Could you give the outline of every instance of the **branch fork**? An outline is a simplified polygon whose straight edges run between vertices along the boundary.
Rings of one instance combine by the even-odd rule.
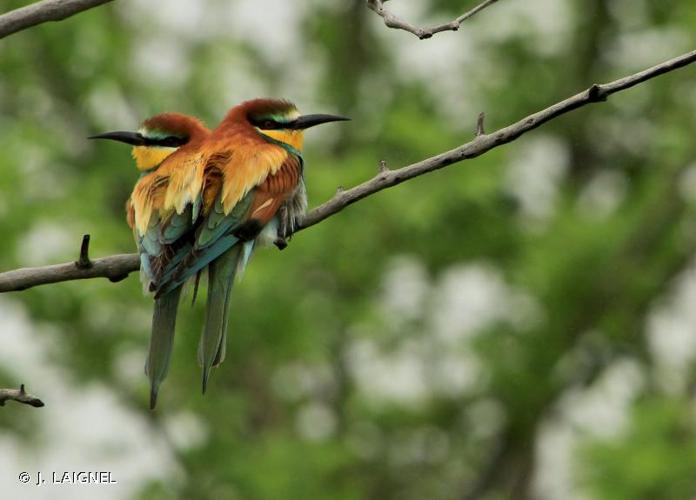
[[[368,7],[382,17],[386,26],[390,28],[403,30],[413,34],[421,40],[427,39],[440,32],[447,31],[458,31],[462,23],[499,0],[486,0],[455,19],[451,21],[430,27],[425,28],[415,26],[397,16],[385,8],[384,5],[388,0],[367,0]]]

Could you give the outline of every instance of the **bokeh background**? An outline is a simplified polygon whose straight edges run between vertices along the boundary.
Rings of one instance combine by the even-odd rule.
[[[25,385],[47,403],[39,410],[11,403],[0,409],[0,484],[3,498],[132,499],[689,499],[696,496],[696,71],[688,67],[562,117],[507,146],[370,197],[293,238],[288,249],[258,251],[234,297],[227,358],[202,398],[195,354],[203,306],[182,306],[172,367],[154,414],[147,409],[147,381],[142,372],[152,307],[135,274],[117,284],[102,280],[63,283],[0,296],[0,387]],[[137,177],[125,145],[87,142],[88,134],[135,128],[144,117],[167,110],[194,113],[213,127],[234,103],[257,96],[289,97],[305,112],[346,113],[354,121],[308,132],[306,176],[312,205],[374,175],[382,158],[394,169],[469,141],[479,112],[486,111],[488,130],[496,129],[591,85],[643,69],[696,47],[696,11],[691,0],[503,0],[454,31],[421,42],[409,33],[387,29],[362,0],[119,0],[59,23],[44,24],[0,41],[0,270],[75,260],[82,234],[91,233],[93,257],[134,251],[122,207]],[[471,0],[393,1],[387,7],[419,25],[449,20],[478,2]],[[18,473],[109,470],[118,485],[41,487],[19,484]],[[28,3],[4,0],[3,12]]]

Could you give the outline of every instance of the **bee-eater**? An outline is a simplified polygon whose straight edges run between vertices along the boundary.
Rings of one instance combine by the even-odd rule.
[[[145,120],[137,132],[112,132],[90,137],[115,140],[133,145],[132,153],[137,168],[141,174],[126,205],[128,223],[133,230],[141,260],[141,278],[147,291],[160,280],[162,272],[171,258],[184,244],[197,218],[200,205],[200,194],[203,183],[203,170],[198,149],[210,132],[201,121],[193,117],[177,113],[164,113]],[[181,293],[181,285],[159,295],[155,301],[149,350],[145,371],[150,380],[150,407],[155,408],[159,386],[167,373],[173,342],[178,304]]]
[[[166,374],[172,347],[178,303],[184,283],[208,268],[208,292],[204,327],[197,355],[203,368],[202,388],[205,393],[211,367],[223,362],[225,354],[229,301],[235,276],[242,273],[256,245],[281,240],[292,231],[307,207],[302,151],[304,130],[318,124],[348,119],[340,116],[319,114],[302,116],[292,102],[273,99],[255,99],[233,107],[212,134],[197,119],[177,114],[165,114],[146,120],[138,132],[113,132],[93,137],[112,139],[132,144],[137,166],[143,172],[128,202],[128,219],[135,235],[141,257],[141,275],[147,290],[155,293],[156,300],[148,359],[146,369],[151,385],[150,407],[154,408],[159,387]]]
[[[243,272],[255,245],[275,241],[279,227],[288,226],[292,229],[307,207],[304,185],[304,165],[302,155],[304,129],[320,124],[348,119],[340,116],[323,114],[301,115],[295,105],[288,101],[273,99],[256,99],[244,102],[232,108],[217,128],[209,135],[198,149],[204,169],[204,183],[201,195],[201,211],[192,243],[181,248],[152,287],[158,298],[171,293],[202,270],[208,267],[208,291],[204,326],[198,349],[199,362],[202,366],[202,389],[205,393],[211,367],[223,362],[225,354],[229,302],[235,276]]]

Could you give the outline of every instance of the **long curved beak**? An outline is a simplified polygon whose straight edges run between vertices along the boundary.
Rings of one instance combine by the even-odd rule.
[[[326,114],[311,114],[301,116],[294,121],[291,128],[296,129],[306,129],[320,124],[338,121],[348,121],[350,118],[334,115]]]
[[[136,146],[140,146],[145,144],[145,138],[141,134],[136,132],[120,131],[115,131],[88,137],[88,139],[108,139],[117,141],[129,144]]]

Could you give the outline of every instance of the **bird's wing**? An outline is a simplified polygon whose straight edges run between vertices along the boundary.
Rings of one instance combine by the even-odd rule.
[[[141,177],[134,189],[129,202],[128,212],[129,224],[132,220],[136,240],[141,258],[141,268],[144,280],[147,286],[160,281],[161,275],[182,248],[192,240],[194,230],[199,218],[198,210],[202,202],[203,168],[202,158],[197,155],[179,155],[175,153],[155,171]]]
[[[269,154],[239,155],[234,152],[220,155],[206,166],[206,178],[202,196],[203,202],[203,218],[197,226],[195,240],[191,246],[181,250],[186,256],[178,255],[162,274],[162,280],[157,283],[158,293],[171,290],[196,274],[238,242],[252,240],[276,213],[279,208],[295,190],[301,178],[303,166],[302,158],[275,146],[276,152]]]

